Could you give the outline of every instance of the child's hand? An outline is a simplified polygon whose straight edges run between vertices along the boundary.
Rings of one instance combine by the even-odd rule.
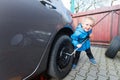
[[[82,45],[83,44],[78,44],[77,46],[79,49]]]
[[[89,35],[91,41],[92,40],[94,39],[94,35],[92,34]]]

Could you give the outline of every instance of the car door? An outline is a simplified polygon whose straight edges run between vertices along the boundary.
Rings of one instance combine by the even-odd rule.
[[[45,54],[44,52],[47,48],[48,47],[47,44],[51,36],[54,32],[58,22],[60,15],[56,12],[50,8],[48,8],[42,3],[37,0],[10,0],[12,1],[6,0],[0,0],[0,38],[1,36],[0,43],[0,58],[1,56],[0,63],[0,79],[2,80],[10,79],[15,77],[18,76],[21,78],[27,77],[27,76],[32,74],[38,65],[38,64],[41,60],[43,55]]]

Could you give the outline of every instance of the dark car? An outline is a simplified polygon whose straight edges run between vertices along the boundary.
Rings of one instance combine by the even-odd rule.
[[[26,80],[30,79],[39,74],[44,73],[50,76],[58,79],[62,79],[63,78],[70,72],[72,63],[73,57],[66,54],[67,53],[72,53],[73,49],[73,47],[71,43],[71,40],[69,36],[73,33],[73,29],[71,25],[71,21],[72,21],[70,14],[65,8],[61,6],[57,6],[57,1],[59,5],[60,0],[4,0],[0,0],[0,80]],[[62,7],[62,12],[58,9]]]

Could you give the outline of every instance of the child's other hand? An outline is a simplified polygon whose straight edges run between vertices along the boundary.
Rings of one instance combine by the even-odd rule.
[[[78,44],[77,46],[79,49],[82,45],[83,44]]]
[[[91,41],[92,40],[94,39],[94,35],[92,34],[89,35]]]

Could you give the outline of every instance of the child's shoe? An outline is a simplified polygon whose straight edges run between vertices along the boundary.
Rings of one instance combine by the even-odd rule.
[[[73,64],[72,67],[72,69],[75,69],[77,65],[75,64]]]
[[[90,59],[89,59],[92,64],[96,65],[97,64],[94,58]]]

